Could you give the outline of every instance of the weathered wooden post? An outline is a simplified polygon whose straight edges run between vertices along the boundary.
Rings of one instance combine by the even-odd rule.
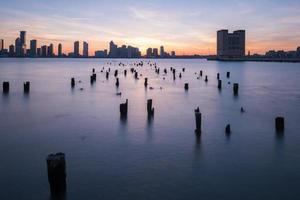
[[[110,78],[109,77],[109,72],[106,71],[106,79]]]
[[[146,88],[148,85],[148,78],[145,78],[144,85]]]
[[[201,71],[200,69],[200,77],[202,77],[203,73],[202,69]]]
[[[230,134],[231,133],[231,129],[230,124],[227,124],[225,128],[225,132],[226,134]]]
[[[136,70],[135,75],[135,79],[138,79],[138,72]]]
[[[118,75],[118,70],[115,70],[114,76],[117,77]]]
[[[182,71],[185,72],[185,68],[182,68]]]
[[[152,99],[148,99],[147,102],[147,109],[148,117],[153,117],[154,115],[154,108],[152,108]]]
[[[222,80],[218,80],[218,89],[221,90],[222,88]]]
[[[51,194],[58,195],[64,194],[66,190],[66,167],[65,154],[63,153],[55,153],[57,154],[52,154],[48,155],[46,159],[47,163],[48,181],[49,181]]]
[[[120,105],[120,112],[121,118],[126,118],[127,117],[128,107],[128,99],[126,99],[126,102],[121,104]]]
[[[116,78],[116,84],[115,82],[116,87],[119,87],[119,78]]]
[[[179,77],[181,80],[182,76],[181,72],[180,71]]]
[[[197,134],[201,134],[201,130],[202,132],[201,127],[201,121],[202,123],[201,114],[199,108],[199,106],[196,110],[195,108],[195,112],[194,110],[195,114],[196,127],[195,132]]]
[[[238,95],[239,84],[238,83],[234,83],[233,85],[233,89],[234,95]]]
[[[220,74],[218,72],[217,74],[217,78],[219,81],[220,77]]]
[[[24,84],[24,93],[27,94],[30,92],[30,82],[28,81],[26,82],[24,82],[23,86]]]
[[[126,78],[127,74],[127,70],[124,70],[124,75]]]
[[[206,74],[205,78],[205,82],[208,82],[208,78]]]
[[[95,73],[95,68],[93,68],[92,71],[92,73]]]
[[[164,72],[166,75],[167,73],[167,69],[165,67]]]
[[[189,84],[187,83],[185,83],[184,88],[186,90],[190,89],[189,88]]]
[[[226,74],[227,78],[230,78],[230,72],[226,72],[228,73]]]
[[[71,86],[72,88],[75,87],[75,78],[71,78]]]
[[[3,82],[3,93],[5,94],[9,93],[9,82]]]
[[[284,130],[284,117],[276,117],[275,120],[275,125],[276,131],[281,132],[285,131]]]

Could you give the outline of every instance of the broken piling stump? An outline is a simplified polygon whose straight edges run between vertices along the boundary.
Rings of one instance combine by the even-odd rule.
[[[63,153],[55,153],[57,154],[52,154],[48,155],[46,159],[47,163],[48,181],[49,181],[51,194],[56,195],[60,195],[65,193],[66,189],[66,167],[65,154]]]
[[[230,124],[227,124],[225,128],[225,132],[226,134],[230,134],[231,133],[231,129]]]
[[[236,97],[238,94],[239,84],[238,83],[234,83],[233,86],[233,92]]]
[[[30,92],[30,82],[28,81],[26,82],[24,82],[23,86],[24,84],[24,93],[27,94]]]
[[[3,93],[5,94],[9,93],[9,82],[3,82]]]
[[[199,106],[196,110],[195,108],[195,112],[194,110],[195,114],[196,127],[195,132],[197,134],[201,134],[201,120],[202,122],[201,118],[201,114],[199,108]]]
[[[222,80],[218,80],[218,89],[221,90],[222,88]]]
[[[208,78],[206,74],[205,78],[205,82],[208,82]]]
[[[119,78],[116,78],[116,84],[115,82],[116,87],[119,87]]]
[[[285,131],[284,130],[284,117],[276,117],[275,120],[275,125],[276,131],[281,132]]]
[[[190,89],[189,88],[189,84],[187,83],[185,83],[184,88],[186,90]]]
[[[145,78],[144,85],[146,88],[148,85],[148,78]]]
[[[230,78],[230,72],[227,72],[226,77],[229,78]]]
[[[75,87],[75,78],[71,78],[71,86],[72,88]]]
[[[148,99],[147,102],[147,109],[148,117],[153,117],[154,115],[154,108],[152,106],[152,99]]]
[[[126,102],[121,104],[120,105],[120,112],[121,118],[126,118],[127,117],[128,107],[128,99],[126,99]]]

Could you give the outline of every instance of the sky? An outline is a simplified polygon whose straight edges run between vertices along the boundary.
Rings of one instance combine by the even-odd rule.
[[[187,55],[196,54],[216,54],[216,31],[220,29],[226,29],[230,31],[242,29],[246,29],[246,50],[252,53],[263,53],[269,50],[295,50],[300,44],[300,0],[294,0],[183,0],[87,0],[0,0],[1,7],[0,12],[0,38],[5,40],[5,49],[16,40],[21,29],[27,31],[27,46],[30,39],[37,39],[38,46],[53,43],[57,52],[57,43],[62,43],[64,53],[73,52],[73,41],[87,41],[89,45],[89,52],[92,56],[95,50],[108,49],[108,43],[112,40],[119,45],[125,44],[139,47],[143,55],[148,47],[157,48],[163,45],[167,51],[175,50],[177,54]]]

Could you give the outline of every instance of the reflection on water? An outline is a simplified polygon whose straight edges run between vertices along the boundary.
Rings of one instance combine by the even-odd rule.
[[[153,60],[161,70],[159,76],[152,67],[138,67],[139,74],[144,74],[138,81],[129,70],[135,60],[75,59],[0,59],[0,81],[9,81],[11,86],[9,94],[2,94],[0,101],[0,156],[3,161],[0,166],[0,199],[49,199],[49,187],[46,174],[45,155],[55,152],[64,152],[68,158],[67,163],[68,199],[216,199],[263,199],[296,199],[300,194],[297,186],[300,184],[300,147],[299,123],[300,107],[300,87],[298,83],[300,72],[299,64],[271,63],[208,62],[204,60]],[[274,132],[274,116],[285,116],[287,127],[283,134]],[[197,136],[194,132],[195,128],[194,109],[199,106],[202,116],[202,134]],[[120,118],[120,103],[124,103],[125,99],[129,100],[128,114],[126,118]],[[154,100],[155,116],[148,118],[146,105],[149,98]],[[30,94],[23,94],[23,83],[26,79],[31,82]],[[90,85],[91,69],[96,68],[97,81]],[[174,80],[170,68],[182,73],[182,78]],[[120,86],[116,87],[113,72],[119,70]],[[233,83],[239,83],[239,94],[235,97],[233,93]],[[232,134],[226,135],[224,131],[226,123],[232,126]],[[217,73],[222,81],[222,90],[218,90]],[[70,83],[71,77],[75,77],[76,83],[72,90]],[[148,77],[148,89],[144,85],[144,77]],[[189,83],[189,91],[184,91],[184,83]],[[110,66],[111,70],[108,80],[105,73]],[[203,76],[197,80],[200,70],[203,70]],[[241,114],[240,109],[242,105],[247,112]],[[230,71],[230,79],[226,78],[226,71]],[[168,73],[164,76],[163,68],[168,69]],[[122,73],[127,68],[127,77]],[[123,62],[125,66],[119,66],[119,62]],[[207,74],[208,82],[203,81]]]

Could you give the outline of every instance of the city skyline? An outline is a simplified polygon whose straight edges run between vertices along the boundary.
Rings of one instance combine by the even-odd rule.
[[[0,12],[2,17],[0,30],[1,34],[0,38],[5,40],[5,48],[14,43],[15,33],[20,30],[26,30],[29,38],[37,39],[38,45],[51,43],[55,46],[63,42],[65,54],[73,51],[73,42],[77,40],[89,42],[89,52],[94,52],[99,49],[108,49],[107,42],[112,40],[117,43],[138,46],[143,53],[150,47],[158,48],[163,44],[168,52],[173,50],[182,55],[203,54],[216,54],[215,40],[216,36],[216,30],[225,29],[234,30],[243,29],[247,30],[247,52],[256,53],[264,53],[271,49],[278,50],[291,50],[299,46],[300,34],[296,31],[299,26],[300,16],[298,12],[300,2],[290,0],[282,2],[278,1],[228,1],[224,2],[214,1],[189,1],[189,3],[165,1],[160,3],[156,1],[147,2],[121,1],[90,1],[86,2],[72,1],[49,2],[45,3],[32,0],[26,1],[26,5],[21,1],[13,0],[4,4]]]

